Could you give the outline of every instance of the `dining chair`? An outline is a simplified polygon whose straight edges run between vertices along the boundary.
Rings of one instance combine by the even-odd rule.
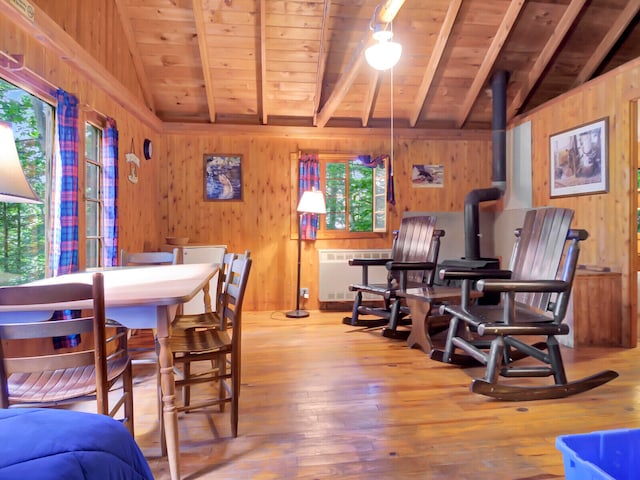
[[[132,370],[130,357],[128,353],[126,329],[113,321],[106,326],[103,274],[97,272],[92,275],[92,284],[76,283],[53,285],[0,287],[0,305],[22,306],[26,312],[30,305],[55,304],[91,300],[93,308],[90,316],[60,320],[23,323],[0,323],[0,409],[16,406],[33,407],[52,407],[92,399],[97,401],[97,413],[114,417],[119,416],[131,434],[134,435]],[[71,349],[36,348],[28,346],[34,341],[76,334],[82,335],[80,345]],[[115,398],[113,392],[120,392]]]
[[[203,328],[224,328],[221,324],[222,318],[220,314],[224,306],[225,295],[232,263],[234,260],[250,258],[250,250],[246,250],[241,254],[230,252],[224,255],[222,264],[219,271],[218,280],[216,291],[215,309],[211,308],[210,297],[205,297],[204,312],[197,314],[185,314],[177,316],[172,326],[174,329]]]
[[[121,249],[120,254],[120,266],[124,267],[139,266],[147,266],[168,265],[177,263],[177,250],[175,249],[171,252],[160,251],[150,252],[129,252],[125,249]],[[155,343],[155,329],[152,339],[154,345],[130,348],[130,353],[137,353],[132,362],[134,365],[147,364],[157,364],[156,348]],[[129,331],[130,336],[134,336],[138,333],[137,329],[133,329]],[[145,357],[141,355],[149,352],[153,353],[149,356]]]
[[[222,412],[226,403],[231,403],[231,429],[233,437],[237,437],[238,423],[238,402],[240,390],[240,377],[242,306],[252,261],[251,257],[233,260],[229,271],[222,309],[220,310],[222,328],[193,328],[173,330],[170,340],[170,347],[174,357],[174,365],[182,366],[182,377],[175,381],[177,388],[203,383],[218,384],[218,394],[214,397],[209,397],[195,403],[185,402],[178,407],[178,411],[189,411],[215,405],[219,405]],[[212,363],[204,370],[192,371],[191,362],[207,361]]]

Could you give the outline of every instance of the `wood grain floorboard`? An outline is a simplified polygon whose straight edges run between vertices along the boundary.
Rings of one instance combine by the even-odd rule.
[[[563,350],[568,377],[571,381],[609,367],[619,371],[620,377],[599,388],[566,399],[522,402],[499,402],[469,392],[470,379],[483,373],[479,368],[461,368],[432,361],[422,351],[407,348],[404,342],[382,338],[380,331],[342,325],[340,312],[313,312],[307,319],[290,319],[277,312],[248,312],[244,313],[239,436],[231,438],[228,412],[221,413],[216,409],[179,415],[182,472],[185,479],[309,479],[336,478],[348,480],[377,479],[488,479],[539,480],[564,478],[563,457],[554,444],[558,435],[622,428],[640,428],[640,360],[637,349],[585,348]],[[148,459],[156,479],[169,479],[167,460],[160,456],[156,403],[156,384],[154,366],[135,365],[136,439]],[[197,388],[197,395],[206,395],[209,387]],[[531,379],[531,382],[552,382],[548,379]]]

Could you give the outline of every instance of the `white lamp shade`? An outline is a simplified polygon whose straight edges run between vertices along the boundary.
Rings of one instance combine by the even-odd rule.
[[[5,122],[0,122],[0,202],[21,203],[41,203],[41,201],[29,184],[23,172],[18,155],[13,133],[10,124]]]
[[[302,196],[298,205],[297,210],[300,213],[326,214],[326,207],[324,199],[322,192],[314,189],[315,190],[311,190],[303,192]]]
[[[370,46],[365,51],[365,58],[368,64],[373,68],[377,70],[386,70],[391,68],[397,64],[401,56],[402,50],[402,45],[398,43],[390,41],[393,36],[392,32],[385,30],[376,30],[373,36],[378,42]]]

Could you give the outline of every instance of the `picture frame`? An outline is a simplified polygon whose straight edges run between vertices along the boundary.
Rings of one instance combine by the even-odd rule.
[[[436,165],[412,164],[411,181],[411,185],[415,188],[442,188],[444,185],[444,165]]]
[[[550,194],[552,198],[556,197],[604,193],[608,193],[608,116],[601,119],[567,130],[551,135],[549,140],[550,150]]]
[[[204,201],[242,201],[242,154],[204,154],[204,167],[203,171],[204,183]]]

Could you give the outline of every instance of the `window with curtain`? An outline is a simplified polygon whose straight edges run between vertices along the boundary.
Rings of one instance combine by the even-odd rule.
[[[385,159],[371,159],[370,155],[362,155],[326,153],[319,152],[318,157],[321,188],[325,195],[327,213],[321,217],[318,233],[318,238],[348,238],[387,231],[387,207],[386,203],[387,185],[387,173]]]
[[[12,124],[18,152],[25,174],[31,185],[42,200],[43,204],[18,204],[0,202],[0,285],[19,284],[52,275],[50,233],[53,222],[50,210],[52,203],[51,187],[56,181],[53,167],[54,161],[56,99],[55,91],[47,92],[35,86],[30,77],[24,80],[31,92],[36,92],[38,97],[19,87],[20,79],[11,77],[13,84],[0,77],[0,119]],[[117,257],[117,176],[118,136],[115,120],[103,117],[94,112],[80,111],[80,141],[78,173],[78,208],[81,218],[80,243],[80,268],[115,265]]]

